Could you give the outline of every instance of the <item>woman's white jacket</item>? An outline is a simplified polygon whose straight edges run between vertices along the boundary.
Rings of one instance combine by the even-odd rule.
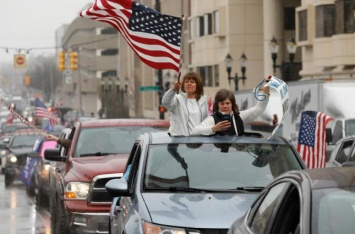
[[[189,113],[187,107],[187,94],[182,92],[180,94],[176,94],[176,90],[175,92],[171,87],[164,95],[162,99],[162,104],[170,113],[170,126],[169,131],[171,135],[182,135],[187,136],[191,134],[192,129],[188,130],[188,125]],[[204,120],[208,115],[208,101],[207,96],[203,95],[197,102],[199,106],[201,115],[201,120]]]

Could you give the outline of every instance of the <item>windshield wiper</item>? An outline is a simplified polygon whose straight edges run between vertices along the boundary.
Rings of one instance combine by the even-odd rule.
[[[261,186],[247,186],[245,187],[238,187],[234,190],[241,191],[254,192],[258,192],[263,190],[265,188]]]
[[[80,157],[84,156],[82,157],[89,156],[103,156],[111,154],[107,152],[95,152],[97,153],[92,153],[80,154]]]

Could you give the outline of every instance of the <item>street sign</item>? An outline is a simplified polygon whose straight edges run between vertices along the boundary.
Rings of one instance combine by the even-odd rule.
[[[138,89],[141,91],[158,91],[159,90],[159,86],[142,86]]]
[[[26,68],[26,55],[22,54],[18,54],[14,55],[14,68]]]

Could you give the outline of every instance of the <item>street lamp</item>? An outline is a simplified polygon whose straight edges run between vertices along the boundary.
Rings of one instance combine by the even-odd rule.
[[[230,54],[228,53],[225,59],[226,69],[228,76],[229,85],[230,85],[231,79],[232,79],[230,75],[231,74],[232,62],[233,60]]]
[[[286,43],[286,46],[289,57],[290,62],[291,63],[287,64],[283,61],[281,65],[277,65],[276,63],[278,50],[279,50],[279,45],[274,35],[269,44],[270,48],[271,56],[273,63],[273,73],[275,76],[276,70],[276,68],[280,68],[281,72],[283,76],[286,76],[286,70],[288,71],[287,74],[291,73],[294,63],[295,51],[296,53],[297,45],[295,40],[292,36]]]
[[[247,58],[245,54],[243,52],[239,60],[240,61],[240,65],[242,76],[243,77],[238,77],[238,72],[237,74],[236,72],[234,77],[231,77],[232,66],[232,62],[233,60],[230,54],[227,54],[226,59],[225,57],[226,70],[228,74],[228,78],[229,84],[230,85],[231,80],[234,79],[235,87],[235,91],[238,91],[239,89],[239,80],[242,80],[243,82],[243,87],[245,84],[245,80],[248,78],[245,76],[246,70]]]

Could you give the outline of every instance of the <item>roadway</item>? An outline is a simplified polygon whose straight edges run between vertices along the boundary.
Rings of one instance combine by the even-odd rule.
[[[5,189],[4,179],[4,175],[2,173],[0,176],[0,233],[9,234],[51,234],[50,219],[50,214],[48,210],[41,208],[37,208],[35,198],[30,198],[26,193],[25,187],[20,181],[16,182],[11,186]]]

